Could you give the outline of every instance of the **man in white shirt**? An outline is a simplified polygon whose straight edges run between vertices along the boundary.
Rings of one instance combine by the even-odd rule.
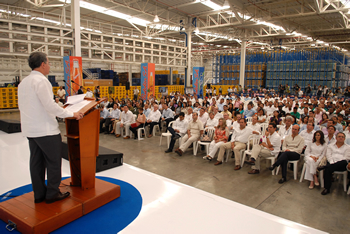
[[[183,152],[185,152],[190,145],[195,142],[199,140],[200,135],[202,135],[204,130],[203,125],[199,119],[198,121],[198,113],[193,113],[192,120],[188,125],[187,129],[187,133],[182,139],[181,146],[177,149],[174,151],[180,156],[182,156]]]
[[[86,96],[85,97],[89,98],[93,98],[93,93],[90,88],[87,88]]]
[[[138,98],[139,91],[137,87],[135,87],[133,91],[134,99],[135,100],[139,99]]]
[[[188,109],[187,107],[187,114],[185,114],[185,119],[188,123],[192,121],[192,116],[193,110],[190,106]]]
[[[113,108],[110,113],[109,113],[107,118],[105,122],[105,132],[106,134],[113,133],[110,128],[115,125],[113,124],[120,119],[120,116],[121,112],[118,108],[118,104],[116,103],[114,103],[113,106]]]
[[[272,105],[274,104],[270,101],[269,103],[268,101],[268,107],[267,105],[264,109],[266,113],[266,116],[268,116],[272,114],[273,114],[273,112],[277,109]]]
[[[286,136],[288,136],[292,134],[292,125],[294,121],[293,117],[289,116],[287,116],[285,120],[285,125],[281,126],[278,132],[282,139],[282,141],[284,140]]]
[[[151,109],[150,109],[148,104],[146,103],[144,106],[144,112],[143,112],[145,115],[147,119],[151,111]]]
[[[106,121],[106,120],[108,117],[109,113],[107,109],[105,108],[104,104],[100,103],[99,107],[100,115],[100,133],[102,133],[104,129],[103,130],[103,125]],[[106,129],[105,130],[106,132]]]
[[[217,105],[218,111],[222,112],[223,110],[224,112],[223,106],[224,108],[225,103],[224,105],[224,99],[220,99],[220,101]]]
[[[160,111],[158,110],[158,106],[156,103],[153,107],[153,112],[152,110],[147,118],[145,126],[150,126],[149,134],[148,138],[152,137],[152,135],[153,129],[155,125],[159,124],[159,122],[161,115]]]
[[[301,135],[304,139],[305,146],[304,149],[305,149],[307,145],[311,144],[313,139],[314,134],[316,131],[314,129],[314,123],[310,122],[307,125],[307,129],[304,130],[300,132],[300,137]]]
[[[213,109],[214,111],[215,117],[213,117],[219,120],[221,118],[223,118],[223,114],[218,112],[218,107],[214,107]]]
[[[209,113],[209,118],[207,119],[205,127],[207,128],[210,127],[214,127],[218,126],[218,119],[214,118],[215,116],[216,115],[212,112]]]
[[[329,145],[328,144],[326,155],[328,163],[330,163],[325,166],[316,168],[320,171],[321,170],[325,170],[324,173],[324,189],[321,194],[324,195],[330,193],[330,189],[332,184],[332,176],[335,170],[336,171],[343,171],[347,170],[347,166],[349,161],[350,161],[350,146],[344,143],[346,137],[344,133],[338,133],[336,137],[336,143]]]
[[[65,109],[58,106],[53,99],[52,87],[48,80],[45,76],[49,74],[50,70],[50,64],[46,54],[39,52],[35,52],[30,55],[28,60],[29,66],[32,70],[29,76],[24,78],[18,87],[18,103],[21,114],[21,124],[22,134],[28,138],[30,153],[30,171],[35,203],[39,203],[45,200],[47,204],[67,198],[70,194],[69,192],[61,193],[59,188],[61,181],[61,154],[62,144],[60,132],[56,117],[64,118],[73,117],[78,120],[83,118],[83,113],[73,113]],[[47,185],[45,185],[45,170],[47,173]]]
[[[161,121],[162,121],[165,121],[166,123],[166,128],[167,128],[170,122],[174,120],[174,116],[172,110],[165,104],[163,104],[163,109],[161,117],[161,120],[159,123],[160,130],[162,130],[161,126]]]
[[[60,103],[61,101],[64,105],[65,103],[65,98],[66,92],[63,88],[63,86],[61,86],[60,86],[58,91],[57,89],[57,96],[59,97]]]
[[[169,148],[164,152],[167,153],[172,152],[175,144],[176,140],[182,137],[186,134],[187,130],[188,123],[185,119],[185,115],[182,111],[181,113],[180,111],[179,118],[174,122],[172,127],[168,127],[168,131],[172,134],[171,140],[169,146]]]
[[[122,127],[123,128],[125,128],[126,136],[125,135],[124,139],[130,139],[130,125],[135,122],[135,119],[132,112],[131,112],[127,106],[123,106],[123,111],[120,116],[120,122],[117,122],[116,129],[116,136],[117,138],[121,136]]]
[[[235,159],[235,166],[234,170],[240,170],[241,168],[241,157],[240,150],[245,149],[246,149],[246,145],[248,141],[249,136],[252,134],[256,134],[258,135],[259,133],[254,131],[250,128],[246,126],[246,119],[241,118],[239,121],[240,128],[236,129],[232,136],[231,141],[223,144],[220,146],[220,150],[218,156],[218,161],[213,165],[218,165],[222,164],[224,154],[227,149],[231,149],[234,151]]]
[[[261,133],[261,125],[256,121],[258,121],[258,117],[257,116],[253,116],[252,119],[252,123],[249,123],[248,126],[249,127],[253,129],[253,131],[259,132],[260,135]]]
[[[208,118],[209,117],[207,112],[206,114],[205,108],[201,108],[199,112],[199,114],[198,118],[203,124],[203,126],[205,126]]]
[[[270,123],[266,132],[265,131],[265,136],[263,136],[262,142],[258,145],[254,145],[252,151],[251,157],[249,161],[246,161],[246,163],[252,165],[252,170],[247,173],[249,174],[259,174],[260,172],[260,157],[265,157],[263,158],[272,157],[277,157],[280,151],[281,143],[281,139],[280,135],[276,132],[276,126],[274,123]]]
[[[55,102],[56,102],[58,106],[63,107],[63,102],[62,104],[59,100],[59,98],[55,98]]]

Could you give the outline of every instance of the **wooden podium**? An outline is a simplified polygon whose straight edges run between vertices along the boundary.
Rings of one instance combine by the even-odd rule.
[[[63,192],[69,191],[71,194],[69,198],[49,204],[43,202],[35,204],[33,192],[22,195],[0,203],[0,219],[7,223],[14,223],[17,230],[23,233],[49,233],[82,216],[104,205],[120,196],[120,186],[101,180],[95,178],[96,162],[99,146],[99,131],[100,115],[99,110],[94,108],[105,99],[102,99],[98,102],[93,99],[84,98],[91,102],[79,111],[84,113],[84,118],[78,120],[71,118],[66,118],[66,128],[70,167],[71,171],[71,178],[62,181],[60,189]]]

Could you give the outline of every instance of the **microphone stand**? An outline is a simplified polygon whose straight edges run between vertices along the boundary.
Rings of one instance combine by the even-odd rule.
[[[63,81],[66,85],[67,83],[68,89],[69,87],[72,91],[73,90],[74,94],[76,94],[76,91],[75,93],[74,89],[71,89],[73,88],[69,85],[71,84],[68,84],[64,79]]]

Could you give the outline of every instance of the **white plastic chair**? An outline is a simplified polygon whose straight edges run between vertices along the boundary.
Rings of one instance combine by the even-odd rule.
[[[247,122],[247,123],[251,123],[252,121],[252,117],[248,117],[246,118]]]
[[[211,142],[204,142],[198,141],[195,148],[195,145],[193,145],[194,151],[194,155],[197,155],[198,149],[200,145],[202,145],[206,147],[206,155],[210,154],[209,153],[209,146]],[[215,128],[211,127],[208,127],[207,129],[206,127],[204,131],[207,131],[207,133],[211,140],[213,137],[215,132]]]
[[[251,156],[252,152],[252,149],[254,145],[258,145],[259,143],[260,138],[255,136],[256,135],[250,135],[248,138],[247,146],[247,150],[245,150],[241,156],[241,167],[243,167],[244,163],[245,160],[248,155]],[[252,140],[252,145],[251,143]]]
[[[268,124],[267,123],[263,123],[261,124],[262,130],[262,135],[265,135],[265,133],[268,127]]]
[[[294,176],[294,180],[297,180],[297,174],[298,164],[299,160],[294,160],[296,161],[288,161],[287,168],[288,166],[288,164],[291,163],[293,164],[293,170]],[[277,176],[279,171],[280,166],[278,166],[276,173]]]
[[[348,171],[335,171],[334,174],[339,175],[343,175],[343,183],[344,191],[347,192],[347,177]],[[324,170],[320,171],[319,175],[321,187],[324,188]],[[348,194],[350,194],[349,191],[350,191],[349,189]]]
[[[160,141],[160,147],[162,143],[162,138],[165,137],[167,138],[167,145],[169,149],[170,141],[172,134],[167,130],[166,132],[161,134]],[[169,127],[172,127],[174,122],[176,121],[172,121],[169,123]]]
[[[141,137],[142,133],[142,129],[146,135],[145,127],[141,127],[143,128],[138,128],[137,131],[138,136],[138,140],[143,140],[145,139]]]

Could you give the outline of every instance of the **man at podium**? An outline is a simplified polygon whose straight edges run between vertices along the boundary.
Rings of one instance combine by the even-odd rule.
[[[29,66],[32,70],[29,76],[24,78],[18,87],[18,102],[21,118],[21,126],[23,135],[27,137],[29,141],[30,155],[30,171],[35,203],[39,203],[45,200],[47,204],[67,198],[70,195],[69,192],[61,193],[59,187],[61,180],[61,137],[58,123],[56,117],[64,118],[73,117],[78,120],[83,118],[83,114],[79,112],[73,113],[58,106],[52,98],[53,97],[52,86],[45,76],[49,74],[50,70],[50,64],[46,54],[39,52],[35,52],[30,55],[28,60]],[[47,171],[47,187],[45,184],[45,171]]]

